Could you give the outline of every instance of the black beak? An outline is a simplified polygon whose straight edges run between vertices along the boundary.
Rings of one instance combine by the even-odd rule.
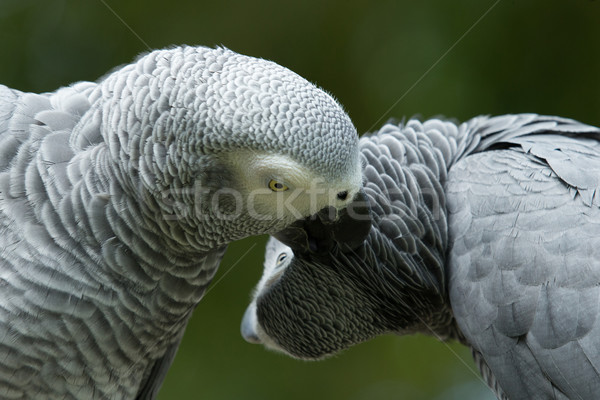
[[[371,230],[371,216],[369,203],[365,192],[361,189],[347,207],[339,211],[331,207],[325,208],[314,215],[302,220],[297,221],[286,229],[274,235],[275,238],[292,248],[295,254],[309,253],[316,254],[324,254],[329,252],[336,246],[345,251],[355,249],[363,243]]]

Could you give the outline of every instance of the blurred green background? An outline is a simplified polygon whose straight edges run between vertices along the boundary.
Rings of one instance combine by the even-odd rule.
[[[445,116],[463,120],[479,114],[533,112],[566,116],[600,126],[600,1],[581,0],[529,1],[493,0],[419,1],[398,0],[376,1],[308,0],[292,2],[277,0],[164,1],[96,0],[0,0],[0,83],[27,91],[49,91],[78,80],[94,80],[115,66],[131,61],[140,52],[176,44],[223,45],[241,53],[274,60],[325,88],[341,100],[361,133],[377,128],[389,118]],[[243,342],[238,328],[252,288],[260,275],[265,238],[251,238],[231,245],[215,281],[197,309],[159,399],[207,399],[211,400],[256,399],[374,400],[405,399],[483,399],[491,396],[476,377],[469,353],[461,345],[440,343],[428,337],[383,337],[355,347],[330,360],[319,362],[299,362]]]

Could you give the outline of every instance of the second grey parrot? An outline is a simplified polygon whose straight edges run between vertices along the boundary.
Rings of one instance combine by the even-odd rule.
[[[339,236],[340,230],[317,219],[289,227],[293,232],[277,236],[290,246],[272,238],[267,247],[264,273],[242,323],[242,332],[249,342],[262,342],[268,347],[302,359],[321,358],[381,334],[430,334],[441,340],[457,339],[471,348],[483,377],[500,399],[599,399],[600,391],[600,129],[563,118],[523,114],[490,118],[481,116],[460,125],[436,120],[385,126],[376,134],[361,138],[360,146],[373,225],[364,244],[351,243]],[[311,251],[316,231],[321,231],[320,238],[329,252]]]
[[[24,93],[0,85],[0,397],[4,399],[153,399],[171,363],[192,312],[204,294],[229,243],[248,236],[276,232],[328,205],[340,210],[351,202],[362,184],[357,134],[348,116],[332,97],[292,72],[271,62],[240,55],[224,48],[180,47],[152,52],[107,75],[97,83],[82,82],[45,94]]]

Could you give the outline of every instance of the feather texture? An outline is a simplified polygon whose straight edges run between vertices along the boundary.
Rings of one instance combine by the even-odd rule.
[[[290,71],[271,62],[243,56],[222,48],[179,47],[167,50],[157,50],[106,76],[98,83],[82,82],[45,94],[23,93],[0,85],[0,333],[0,397],[8,399],[34,398],[39,399],[153,399],[174,357],[188,321],[214,275],[228,243],[241,237],[278,231],[299,217],[287,213],[259,220],[244,207],[236,219],[221,214],[218,208],[202,202],[201,193],[217,191],[239,181],[222,154],[266,153],[285,157],[324,181],[356,182],[356,191],[360,180],[356,133],[346,114],[330,96]],[[206,179],[217,174],[226,179]]]
[[[364,189],[370,204],[373,223],[367,241],[347,252],[341,244],[327,255],[308,253],[301,242],[286,240],[287,247],[272,238],[265,262],[265,273],[243,322],[243,334],[276,349],[300,358],[319,358],[382,333],[426,333],[441,339],[456,338],[471,348],[484,378],[500,399],[594,399],[600,397],[600,335],[598,318],[600,295],[600,207],[597,193],[600,188],[600,129],[568,119],[527,114],[476,118],[459,125],[439,120],[384,125],[376,134],[363,137],[360,144],[364,167]],[[274,270],[274,248],[287,255],[284,270]]]

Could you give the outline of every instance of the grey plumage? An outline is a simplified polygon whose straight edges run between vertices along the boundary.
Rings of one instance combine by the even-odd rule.
[[[384,126],[377,134],[361,138],[360,147],[373,225],[365,243],[348,247],[341,241],[331,245],[327,254],[311,252],[305,243],[310,239],[310,232],[298,240],[284,240],[291,248],[272,238],[266,251],[265,271],[242,323],[242,332],[247,339],[301,358],[320,358],[383,333],[424,333],[442,339],[454,338],[471,347],[482,375],[500,399],[594,399],[600,397],[600,326],[597,322],[600,293],[600,129],[562,118],[523,114],[490,118],[481,116],[460,125],[436,120]],[[286,254],[280,268],[274,264],[278,254]],[[310,229],[318,229],[319,220]]]
[[[98,83],[83,82],[45,94],[23,93],[0,85],[0,397],[48,399],[91,398],[154,398],[173,358],[191,314],[209,284],[229,242],[251,235],[273,233],[327,205],[342,209],[360,188],[361,175],[358,154],[358,139],[351,121],[334,99],[294,73],[271,62],[240,55],[223,48],[181,47],[155,51],[107,75]],[[313,179],[349,193],[348,200],[327,195],[309,203],[305,192]],[[289,199],[287,194],[267,189],[271,178],[295,193],[294,213],[273,206]]]

